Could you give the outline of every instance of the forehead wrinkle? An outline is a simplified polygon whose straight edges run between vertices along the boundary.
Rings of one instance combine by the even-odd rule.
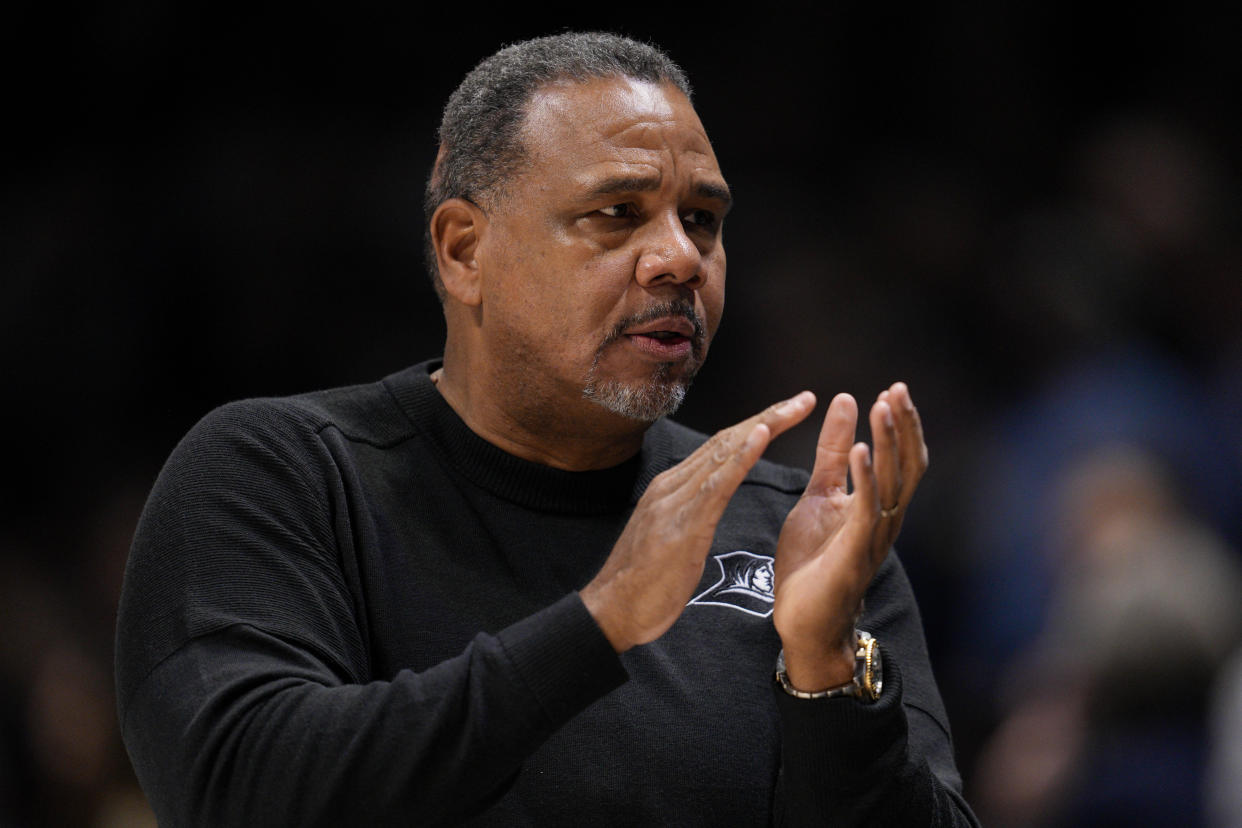
[[[705,132],[687,99],[682,107],[665,86],[614,78],[586,83],[560,82],[547,85],[532,96],[521,129],[529,160],[545,175],[576,181],[580,197],[588,198],[622,192],[653,192],[678,181],[687,173],[687,192],[722,203],[727,210],[732,200]],[[564,148],[584,162],[593,154],[597,159],[578,174],[560,164]],[[601,91],[599,95],[582,100],[574,96],[585,84]]]
[[[653,149],[663,148],[672,150],[669,139],[669,132],[685,125],[674,114],[670,112],[664,118],[650,118],[618,124],[613,128],[601,131],[600,136],[603,140],[612,141],[625,138],[626,134],[631,132],[635,133],[634,143],[629,145]],[[706,135],[700,129],[693,129],[694,137],[706,141]]]
[[[714,154],[707,136],[697,123],[686,135],[686,127],[692,126],[681,119],[671,116],[663,120],[646,120],[617,125],[615,129],[600,131],[599,143],[609,143],[618,150],[645,153],[656,153],[668,155],[675,163],[680,156],[696,156],[708,162],[714,162]]]
[[[594,181],[589,178],[581,182],[584,189],[583,200],[590,201],[606,196],[620,194],[659,191],[663,186],[663,175],[659,169],[650,174],[621,174],[609,175]],[[726,212],[731,208],[733,201],[732,196],[726,184],[712,180],[697,180],[690,185],[690,192],[697,197],[721,202]]]
[[[601,175],[601,187],[606,183],[616,183],[628,179],[634,184],[632,192],[660,189],[641,180],[649,177],[662,184],[667,173],[672,181],[676,181],[685,167],[692,180],[690,188],[695,194],[728,202],[732,199],[709,145],[703,150],[692,147],[676,147],[667,131],[658,130],[659,142],[650,142],[646,145],[602,141],[597,142],[612,157],[601,165],[621,169],[609,175]]]
[[[619,175],[610,175],[592,185],[590,181],[585,182],[590,189],[586,194],[587,199],[596,199],[601,196],[617,194],[617,192],[650,192],[658,190],[663,184],[663,175],[657,170],[655,174]]]
[[[677,129],[685,124],[671,117],[668,122],[645,121],[629,125],[617,131],[614,137],[620,137],[632,130],[638,130],[636,138],[624,144],[614,141],[614,153],[622,163],[639,164],[656,169],[656,177],[662,181],[666,170],[670,175],[670,181],[677,181],[683,167],[688,168],[691,181],[690,190],[697,196],[723,202],[727,209],[732,203],[732,197],[727,186],[723,181],[719,167],[706,135],[697,127],[689,137],[684,135]],[[632,160],[634,155],[647,158],[642,161]]]
[[[691,152],[712,158],[711,144],[691,104],[675,86],[638,81],[625,77],[612,77],[579,82],[566,79],[545,85],[534,93],[527,105],[520,131],[530,137],[556,132],[579,143],[612,143],[620,147],[677,152]],[[599,93],[586,105],[591,113],[584,119],[583,102],[574,99],[574,93],[583,87],[594,87]],[[674,147],[670,139],[677,131],[688,127],[691,134],[683,146]],[[636,120],[618,120],[607,116],[612,112],[633,112],[637,107]],[[690,117],[678,106],[666,96],[682,97]],[[632,130],[637,134],[629,139],[624,135]],[[588,127],[591,134],[583,134]]]

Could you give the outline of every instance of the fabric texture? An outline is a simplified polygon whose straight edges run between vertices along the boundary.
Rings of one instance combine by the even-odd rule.
[[[896,554],[890,554],[867,594],[862,625],[880,639],[886,670],[884,695],[872,706],[850,698],[801,701],[779,691],[772,677],[779,641],[771,622],[771,559],[782,522],[806,483],[806,473],[760,461],[737,492],[721,521],[699,587],[677,623],[660,639],[617,656],[576,594],[599,570],[648,483],[692,452],[705,437],[666,420],[650,428],[639,456],[610,470],[570,473],[515,458],[472,433],[430,383],[433,360],[370,384],[294,397],[236,402],[210,413],[179,443],[156,482],[134,538],[119,612],[116,669],[119,712],[125,744],[161,825],[856,825],[975,825],[961,797],[945,714],[928,662],[917,606]]]

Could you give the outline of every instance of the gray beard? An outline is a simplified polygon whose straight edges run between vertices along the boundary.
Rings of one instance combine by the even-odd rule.
[[[596,374],[598,356],[582,392],[585,398],[616,414],[638,421],[649,423],[674,413],[684,400],[691,378],[675,379],[670,377],[672,364],[661,364],[652,378],[639,384],[629,385],[613,379],[601,380]]]
[[[703,323],[689,301],[675,300],[660,304],[618,323],[598,348],[583,390],[583,397],[614,413],[640,422],[651,423],[676,411],[683,401],[693,378],[701,366],[705,355],[706,343]],[[695,331],[692,340],[693,355],[682,376],[678,378],[673,376],[675,363],[658,364],[652,377],[630,385],[614,379],[601,379],[598,374],[599,364],[605,349],[613,342],[620,338],[628,327],[656,319],[669,314],[683,315],[694,325]]]

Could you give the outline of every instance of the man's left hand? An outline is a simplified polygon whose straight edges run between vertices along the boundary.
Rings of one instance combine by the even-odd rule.
[[[848,683],[854,674],[855,626],[867,588],[899,532],[904,513],[929,462],[920,419],[906,384],[897,382],[879,395],[868,416],[875,445],[874,456],[866,444],[853,442],[859,409],[852,396],[840,393],[831,401],[817,444],[816,459],[807,489],[787,518],[779,538],[775,566],[775,605],[773,619],[784,648],[787,674],[793,687],[812,692]],[[852,477],[853,493],[847,489]]]

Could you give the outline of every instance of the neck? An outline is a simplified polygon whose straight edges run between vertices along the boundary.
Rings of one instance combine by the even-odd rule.
[[[439,392],[473,432],[504,451],[522,459],[569,471],[588,471],[616,466],[638,453],[649,424],[616,415],[585,399],[568,401],[530,400],[511,384],[492,381],[483,366],[475,366],[458,351],[446,346],[443,367],[431,376]]]

